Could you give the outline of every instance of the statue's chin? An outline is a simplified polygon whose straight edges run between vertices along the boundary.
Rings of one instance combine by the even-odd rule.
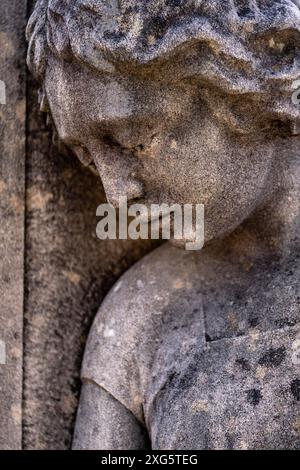
[[[205,235],[204,240],[198,239],[191,235],[190,237],[185,237],[179,240],[174,239],[170,239],[169,242],[172,246],[189,251],[200,251],[205,247],[209,246],[215,242],[219,240],[223,240],[234,231],[239,224],[233,227],[231,226],[222,230],[219,227],[219,230],[211,230],[206,224]]]

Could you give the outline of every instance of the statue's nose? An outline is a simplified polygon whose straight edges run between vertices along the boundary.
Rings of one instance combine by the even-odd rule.
[[[97,155],[94,159],[102,181],[108,202],[115,207],[118,207],[122,200],[126,197],[128,201],[143,197],[144,191],[143,184],[135,178],[135,169],[137,162],[133,159],[121,154],[115,149],[106,148],[101,154]]]

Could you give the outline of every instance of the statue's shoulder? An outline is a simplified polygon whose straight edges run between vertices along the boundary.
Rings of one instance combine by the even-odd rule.
[[[94,343],[101,340],[102,348],[109,350],[116,349],[121,341],[124,354],[126,349],[132,349],[136,343],[136,337],[140,337],[139,344],[147,336],[147,344],[159,335],[158,329],[161,325],[161,319],[166,313],[170,305],[181,304],[184,298],[188,303],[195,294],[194,290],[198,287],[197,276],[197,267],[192,253],[172,246],[167,243],[150,253],[134,265],[120,278],[107,295],[101,305],[93,323],[87,348],[94,349]]]
[[[129,409],[133,412],[138,419],[142,420],[143,390],[146,389],[154,359],[160,346],[170,333],[187,329],[187,323],[193,325],[195,316],[201,318],[199,302],[193,282],[196,271],[192,254],[166,244],[155,250],[137,263],[121,277],[105,298],[97,314],[90,332],[86,348],[82,371],[82,380],[91,380],[107,390]],[[185,335],[189,337],[188,330]]]
[[[188,291],[192,290],[197,276],[197,268],[193,253],[172,246],[167,243],[162,246],[154,250],[134,265],[124,274],[120,278],[110,291],[104,300],[98,313],[98,317],[111,319],[113,315],[115,321],[122,319],[123,322],[131,321],[136,325],[149,321],[152,314],[158,314],[158,310],[163,310],[171,296],[180,291]]]

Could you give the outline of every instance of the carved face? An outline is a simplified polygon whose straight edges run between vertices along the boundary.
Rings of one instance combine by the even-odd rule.
[[[117,205],[120,196],[127,196],[128,200],[136,199],[145,204],[158,203],[205,204],[206,241],[231,231],[250,215],[261,202],[267,191],[274,144],[264,135],[238,135],[219,122],[201,97],[201,90],[198,84],[165,75],[168,79],[160,77],[159,72],[148,75],[116,71],[108,73],[100,73],[79,64],[63,62],[51,56],[48,63],[45,86],[55,124],[62,140],[75,151],[80,159],[86,162],[93,160],[100,174],[108,201]]]

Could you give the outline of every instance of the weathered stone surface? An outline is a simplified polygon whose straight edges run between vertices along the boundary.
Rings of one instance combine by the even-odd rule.
[[[28,63],[43,85],[41,96],[44,109],[48,106],[60,137],[86,165],[96,165],[108,200],[116,206],[120,196],[146,203],[203,203],[206,211],[206,248],[200,253],[193,254],[178,250],[168,244],[156,250],[125,274],[103,302],[90,333],[82,373],[84,383],[73,448],[140,448],[149,446],[145,430],[154,448],[186,449],[195,448],[299,448],[299,180],[299,107],[292,102],[292,94],[300,77],[298,39],[300,28],[300,7],[298,1],[274,0],[223,2],[219,0],[176,2],[166,0],[108,2],[88,0],[67,4],[58,0],[40,0],[28,26],[29,49]],[[47,242],[56,252],[35,256],[30,268],[42,273],[43,285],[49,285],[46,306],[54,298],[65,299],[42,317],[28,308],[30,337],[33,341],[27,363],[28,383],[33,383],[36,362],[34,330],[48,339],[50,319],[56,318],[57,343],[49,343],[50,354],[63,351],[59,360],[52,359],[56,368],[68,363],[68,374],[58,373],[50,392],[61,386],[53,398],[64,411],[63,398],[73,384],[65,378],[76,377],[75,368],[64,356],[71,351],[68,342],[58,334],[72,327],[75,343],[81,330],[74,327],[73,316],[82,318],[81,302],[73,290],[74,280],[82,279],[86,256],[79,256],[86,245],[90,254],[94,245],[88,239],[76,238],[76,246],[81,246],[75,267],[72,243],[61,236]],[[71,214],[64,208],[60,185],[49,184],[55,194],[42,196],[42,178],[34,178],[28,186],[37,185],[28,196],[34,214],[45,203],[61,210],[51,219],[66,234],[79,234],[78,225],[64,226]],[[73,201],[82,193],[81,180],[93,178],[84,173],[72,188]],[[66,435],[70,427],[67,418],[58,433]],[[86,192],[92,215],[95,194]],[[65,253],[71,253],[72,266],[65,268]],[[29,388],[26,395],[29,417],[32,405]],[[97,269],[89,268],[97,282],[101,278]],[[87,228],[91,222],[90,217],[78,220]],[[61,282],[65,273],[72,286]],[[28,241],[35,240],[29,228]],[[72,360],[80,356],[72,349]],[[100,298],[90,301],[95,307]]]
[[[150,249],[153,245],[137,242],[101,241],[96,238],[96,207],[105,200],[99,178],[86,169],[72,156],[61,155],[51,144],[52,129],[47,130],[44,117],[36,108],[37,96],[30,91],[29,100],[30,105],[29,121],[27,175],[26,264],[25,329],[24,334],[25,349],[24,356],[24,447],[32,449],[65,449],[70,447],[80,385],[79,376],[83,351],[89,327],[104,296],[115,281],[128,267]]]
[[[0,80],[4,82],[6,97],[0,101],[0,282],[0,340],[2,344],[2,353],[0,363],[0,449],[20,449],[22,442],[22,378],[23,356],[23,306],[24,258],[24,199],[25,177],[25,157],[26,67],[24,62],[25,44],[24,30],[26,23],[26,1],[22,0],[0,2]],[[2,99],[4,96],[4,87],[2,87]]]
[[[285,0],[270,1],[262,0],[257,7],[243,8],[244,1],[224,3],[217,0],[209,3],[192,1],[180,3],[177,8],[165,1],[126,2],[75,2],[71,7],[59,1],[41,1],[28,26],[29,47],[28,60],[31,69],[43,82],[43,95],[48,101],[60,137],[87,163],[93,162],[100,174],[108,199],[116,205],[120,195],[127,194],[128,199],[144,199],[148,203],[160,201],[167,203],[204,203],[206,212],[206,242],[229,233],[254,211],[263,188],[270,194],[274,184],[269,177],[275,137],[297,135],[299,122],[299,109],[291,100],[295,80],[300,75],[297,67],[298,53],[294,39],[299,34],[300,6]],[[147,36],[156,24],[157,29],[153,44]]]
[[[27,195],[25,201],[25,126],[26,96],[25,34],[27,1],[2,1],[0,7],[0,78],[6,85],[6,100],[1,87],[0,124],[0,166],[0,211],[1,217],[0,238],[1,271],[0,348],[0,449],[20,448],[23,440],[24,447],[37,449],[66,448],[70,446],[78,395],[80,388],[79,377],[82,353],[88,327],[101,300],[112,284],[125,269],[150,249],[150,245],[137,243],[101,243],[95,239],[96,218],[95,209],[104,198],[100,181],[73,159],[62,156],[51,145],[52,130],[48,130],[36,104],[36,84],[29,80],[28,95]],[[26,204],[26,255],[24,259],[24,208]],[[25,298],[25,319],[23,313],[23,290],[24,276],[26,285]],[[23,358],[24,362],[24,384],[22,378]],[[23,348],[23,324],[25,320]]]
[[[125,415],[99,391],[96,409],[94,405],[96,392],[90,384],[97,384],[123,405],[136,419],[135,433],[139,427],[141,435],[145,426],[150,436],[152,449],[270,449],[299,448],[300,443],[298,422],[300,409],[298,394],[300,363],[299,261],[293,257],[288,264],[270,263],[266,280],[262,283],[261,276],[266,273],[263,256],[254,261],[250,255],[247,261],[254,263],[250,272],[243,263],[234,263],[235,250],[231,251],[229,238],[227,252],[219,264],[220,245],[204,250],[201,256],[185,252],[166,245],[154,251],[128,271],[105,299],[93,325],[87,346],[82,373],[84,384],[83,405],[80,409],[74,443],[74,448],[91,448],[96,443],[108,450],[112,444],[118,449],[126,448],[128,438],[125,427],[113,426],[119,431],[112,434],[111,415],[115,416],[116,422],[124,422]],[[215,302],[213,311],[211,304],[215,297],[223,300],[221,305]],[[102,421],[99,432],[91,432]],[[130,446],[141,446],[137,438]],[[251,297],[254,289],[256,298]]]

